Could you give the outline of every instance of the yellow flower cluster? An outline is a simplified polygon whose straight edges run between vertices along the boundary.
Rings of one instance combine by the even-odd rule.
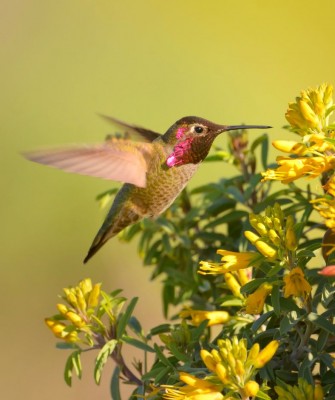
[[[335,198],[330,198],[322,197],[324,198],[320,198],[311,201],[314,207],[325,220],[325,223],[327,227],[331,229],[335,229]]]
[[[81,281],[76,287],[64,288],[64,300],[66,301],[67,305],[61,303],[57,305],[59,313],[53,317],[44,319],[48,327],[49,327],[56,337],[64,340],[68,342],[72,342],[83,341],[78,335],[81,332],[86,333],[86,343],[92,345],[92,341],[90,340],[88,334],[91,329],[91,318],[95,311],[95,309],[98,305],[100,296],[100,288],[101,284],[92,285],[91,279],[88,278]]]
[[[310,130],[313,132],[321,132],[327,128],[329,116],[333,111],[333,101],[332,96],[333,90],[333,86],[325,83],[314,89],[309,89],[305,91],[302,91],[300,96],[296,98],[296,102],[289,103],[289,108],[286,113],[285,117],[292,127],[295,128],[298,133],[304,135]]]
[[[275,340],[270,342],[262,351],[258,343],[254,344],[248,352],[246,339],[239,340],[235,335],[232,339],[218,340],[218,349],[214,349],[210,352],[204,349],[200,353],[202,359],[211,374],[204,379],[200,379],[190,374],[183,372],[179,373],[179,380],[187,384],[181,387],[175,386],[161,386],[165,391],[162,398],[171,400],[184,399],[194,400],[221,399],[226,398],[222,394],[225,390],[238,392],[242,398],[255,397],[260,390],[259,385],[254,379],[258,369],[261,368],[272,359],[278,348],[279,342]]]
[[[302,92],[295,102],[289,104],[289,108],[286,114],[286,118],[290,124],[293,131],[298,132],[302,137],[302,142],[279,140],[273,142],[273,146],[279,150],[284,152],[293,154],[295,157],[278,157],[277,162],[279,166],[276,170],[269,169],[268,171],[262,173],[263,177],[263,181],[270,180],[279,180],[283,183],[288,183],[300,178],[305,177],[311,179],[315,178],[326,172],[335,169],[334,144],[335,132],[329,124],[329,117],[334,110],[333,99],[332,100],[333,86],[324,84],[315,89],[311,89]]]
[[[276,170],[269,170],[263,173],[262,172],[263,181],[270,180],[279,180],[283,183],[289,183],[302,177],[305,177],[311,179],[318,177],[323,173],[327,172],[335,168],[335,158],[332,154],[328,156],[324,155],[320,155],[322,156],[293,158],[287,157],[278,157],[277,162],[279,166]]]
[[[292,215],[288,216],[285,221],[284,215],[279,204],[277,203],[272,207],[267,207],[263,215],[250,213],[249,219],[251,226],[257,231],[258,235],[251,231],[246,231],[245,236],[257,249],[260,253],[270,261],[283,258],[283,254],[288,250],[293,251],[297,248],[297,238],[294,229],[294,219]]]
[[[318,384],[314,387],[306,382],[303,378],[298,378],[298,385],[294,386],[282,383],[282,386],[275,386],[275,390],[278,395],[278,400],[323,400],[324,396],[322,387]]]

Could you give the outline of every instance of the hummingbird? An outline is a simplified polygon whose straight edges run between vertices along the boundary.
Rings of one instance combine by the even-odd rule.
[[[123,185],[116,195],[112,205],[84,260],[84,264],[111,238],[127,227],[145,218],[155,218],[165,211],[185,187],[209,152],[215,138],[223,132],[241,129],[266,129],[272,127],[261,125],[220,125],[199,117],[193,116],[183,117],[177,121],[163,134],[134,125],[128,124],[112,117],[102,116],[117,127],[125,135],[121,138],[113,137],[100,144],[88,145],[69,146],[45,150],[40,150],[24,153],[25,157],[32,161],[64,170],[70,172],[123,182]]]

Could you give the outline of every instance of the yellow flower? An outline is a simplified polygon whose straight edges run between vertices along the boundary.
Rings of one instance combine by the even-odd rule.
[[[289,183],[299,178],[304,177],[308,179],[312,179],[317,177],[323,173],[335,168],[335,157],[331,155],[329,156],[305,157],[296,158],[282,157],[278,157],[277,160],[279,167],[275,170],[270,169],[263,173],[262,171],[263,181],[270,180],[279,180],[283,183]]]
[[[316,384],[314,390],[314,396],[313,400],[323,400],[324,398],[324,392],[322,386],[320,384]]]
[[[244,234],[247,239],[251,242],[264,257],[271,259],[275,259],[277,256],[277,251],[273,247],[269,245],[257,235],[254,232],[250,231],[245,231]]]
[[[331,195],[331,196],[335,197],[335,174],[333,174],[326,183],[323,187],[323,188],[327,194]]]
[[[307,146],[302,143],[294,141],[278,140],[272,142],[273,147],[283,152],[290,153],[298,155],[305,155],[308,151],[309,150]]]
[[[259,384],[255,381],[248,381],[245,385],[243,391],[244,389],[244,392],[245,396],[250,397],[255,397],[257,394],[259,390]]]
[[[64,323],[56,321],[51,318],[46,318],[45,321],[46,325],[49,327],[56,337],[62,339],[67,342],[73,343],[79,341],[78,333],[76,331],[72,330],[72,331],[68,330],[66,325]]]
[[[208,320],[208,326],[218,325],[219,324],[223,324],[229,321],[230,317],[229,313],[225,311],[207,311],[199,310],[187,309],[180,312],[179,316],[182,318],[186,318],[191,317],[192,323],[196,326],[200,325],[203,321]]]
[[[284,287],[284,297],[295,296],[299,296],[306,297],[310,293],[312,289],[310,285],[305,278],[302,270],[299,266],[291,270],[289,274],[284,277],[285,286]]]
[[[275,340],[273,340],[263,349],[258,353],[258,355],[254,361],[254,365],[257,369],[261,368],[272,359],[277,350],[279,346],[279,341]]]
[[[335,199],[321,198],[310,201],[313,205],[313,206],[325,220],[325,223],[327,227],[331,229],[335,229]]]
[[[269,284],[267,283],[263,283],[256,291],[248,296],[246,300],[246,313],[251,314],[260,314],[263,310],[264,305],[266,298],[271,292],[273,287]]]
[[[286,119],[297,132],[304,135],[310,131],[319,132],[327,128],[329,116],[332,112],[330,109],[333,103],[332,96],[333,87],[328,84],[323,84],[318,87],[319,88],[302,91],[300,97],[297,97],[295,103],[289,103],[289,108],[285,115]]]
[[[218,340],[218,350],[214,349],[210,352],[202,349],[200,355],[206,366],[222,383],[223,389],[226,389],[238,392],[242,398],[248,396],[255,396],[259,389],[258,384],[254,381],[254,377],[257,373],[257,369],[262,368],[273,356],[277,350],[279,342],[275,340],[269,343],[264,349],[260,351],[258,343],[255,343],[248,352],[246,339],[238,339],[237,336],[233,336],[232,339],[224,339]]]
[[[204,275],[211,274],[215,275],[218,274],[224,274],[230,271],[236,271],[240,269],[248,268],[252,262],[256,260],[257,256],[257,253],[251,252],[236,252],[224,250],[218,250],[217,253],[223,256],[220,263],[211,262],[203,261],[200,262],[200,271],[197,272]]]
[[[221,394],[222,386],[213,384],[206,380],[197,378],[190,374],[183,372],[179,372],[179,379],[187,385],[180,387],[164,385],[160,387],[166,390],[164,394],[163,393],[163,398],[169,400],[221,400],[225,397]]]
[[[230,290],[235,297],[242,299],[244,299],[244,297],[240,292],[241,286],[236,278],[233,274],[233,273],[228,272],[224,274],[224,278],[227,285]]]

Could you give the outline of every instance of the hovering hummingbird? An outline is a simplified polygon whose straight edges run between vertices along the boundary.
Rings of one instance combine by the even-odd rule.
[[[164,135],[141,127],[127,124],[111,117],[104,117],[125,133],[125,138],[113,138],[106,140],[103,144],[74,146],[29,152],[24,154],[29,160],[58,168],[70,172],[124,182],[123,186],[118,192],[104,222],[98,232],[84,260],[84,264],[111,238],[128,226],[148,217],[157,217],[167,209],[187,184],[207,155],[215,138],[223,132],[240,129],[267,129],[271,126],[253,125],[239,125],[235,126],[219,125],[202,118],[190,116],[180,119],[171,126]],[[128,137],[141,139],[141,141],[133,141]]]

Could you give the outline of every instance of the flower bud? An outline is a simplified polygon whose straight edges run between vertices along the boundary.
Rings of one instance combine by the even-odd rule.
[[[100,293],[100,291],[101,283],[99,283],[94,285],[92,290],[89,295],[88,302],[88,306],[89,308],[93,308],[97,306],[98,304]]]
[[[241,296],[240,289],[241,287],[237,280],[232,273],[228,272],[224,274],[224,277],[227,285],[231,291],[234,296],[242,299],[244,298],[242,294]]]
[[[271,259],[275,259],[277,256],[277,251],[272,247],[265,242],[261,240],[259,240],[254,244],[258,251],[265,257]]]
[[[259,385],[256,381],[252,381],[252,380],[246,383],[243,389],[243,391],[246,397],[255,397],[257,394],[259,390]]]
[[[254,343],[250,350],[249,351],[248,355],[247,362],[253,362],[258,356],[260,349],[259,343]]]
[[[80,327],[84,326],[85,325],[85,321],[77,314],[75,312],[69,311],[68,311],[65,316],[68,320],[72,322],[75,326]]]
[[[268,232],[268,236],[272,243],[276,245],[276,246],[280,246],[281,242],[281,240],[279,236],[275,230],[274,229],[270,229]]]
[[[248,240],[254,245],[260,238],[260,237],[253,232],[251,231],[246,231],[245,230],[244,235],[247,239]]]
[[[218,363],[216,366],[215,371],[220,380],[225,384],[229,382],[229,379],[227,377],[227,372],[226,368],[221,364],[223,363]]]
[[[314,390],[314,395],[313,400],[323,400],[324,396],[324,392],[322,386],[320,384],[316,384]]]
[[[254,366],[258,369],[263,367],[266,363],[270,361],[276,352],[279,346],[279,341],[275,340],[272,340],[266,347],[260,351],[257,357],[254,362]]]
[[[87,307],[86,301],[83,293],[79,287],[78,288],[77,286],[75,291],[78,305],[79,310],[83,312],[85,312]]]
[[[200,355],[204,363],[209,370],[214,372],[217,364],[214,359],[212,354],[206,350],[204,349],[203,348],[200,352]]]
[[[66,314],[69,310],[69,308],[65,305],[60,303],[56,305],[58,310],[60,313],[61,314],[65,316]]]

